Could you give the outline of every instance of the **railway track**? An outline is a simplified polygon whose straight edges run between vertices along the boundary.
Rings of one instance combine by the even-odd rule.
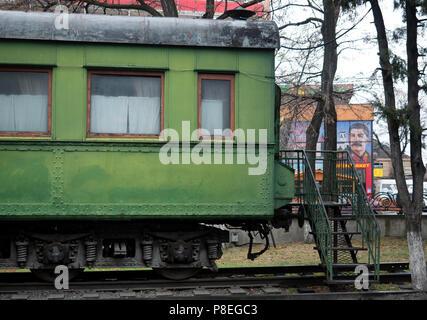
[[[425,296],[402,286],[402,290],[391,292],[378,292],[372,291],[360,292],[354,292],[354,286],[326,286],[322,266],[318,265],[304,266],[256,267],[244,268],[221,268],[215,273],[208,270],[203,270],[196,276],[187,280],[175,281],[163,279],[151,270],[127,271],[107,271],[85,272],[69,284],[69,290],[56,290],[53,283],[45,283],[38,281],[29,273],[0,273],[0,300],[54,300],[105,299],[241,299],[263,299],[267,300],[276,299],[359,299],[390,298],[390,297],[423,299]],[[409,267],[407,263],[382,263],[381,267],[382,273],[380,278],[382,283],[399,283],[410,282],[410,274],[404,271]],[[354,266],[350,265],[339,271],[343,272],[335,280],[350,280],[355,278],[344,272],[354,271]]]

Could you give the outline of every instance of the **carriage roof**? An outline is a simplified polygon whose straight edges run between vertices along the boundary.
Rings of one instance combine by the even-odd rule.
[[[39,40],[75,42],[132,44],[176,46],[246,48],[261,49],[273,49],[279,47],[279,37],[277,25],[271,21],[214,20],[210,19],[176,18],[162,17],[116,16],[86,14],[68,14],[68,29],[59,29],[55,27],[55,19],[59,19],[59,13],[22,12],[18,11],[0,11],[0,39]]]

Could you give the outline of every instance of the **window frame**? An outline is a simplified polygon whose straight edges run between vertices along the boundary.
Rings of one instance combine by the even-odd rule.
[[[14,132],[0,131],[0,137],[52,137],[52,68],[46,68],[16,67],[0,67],[0,72],[31,72],[48,73],[48,113],[47,117],[48,121],[48,130],[45,132],[38,132],[28,131]]]
[[[86,128],[86,138],[133,138],[156,139],[161,139],[161,133],[164,129],[164,72],[138,71],[116,70],[87,70],[87,105]],[[160,91],[161,95],[160,100],[160,130],[159,134],[135,134],[107,133],[94,133],[90,132],[91,101],[91,83],[92,75],[98,75],[112,75],[135,76],[143,76],[160,77],[161,86]]]
[[[198,139],[214,140],[219,138],[212,136],[207,136],[201,135],[201,116],[202,84],[202,80],[230,80],[230,125],[229,129],[232,131],[233,135],[229,137],[227,136],[221,136],[221,140],[234,139],[235,121],[235,74],[210,73],[198,73],[198,87],[197,91],[198,99]]]

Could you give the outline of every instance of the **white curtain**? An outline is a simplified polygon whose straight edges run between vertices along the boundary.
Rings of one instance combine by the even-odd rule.
[[[91,115],[90,120],[91,128],[91,132],[96,133],[112,133],[123,134],[127,133],[127,123],[128,97],[116,97],[95,95],[91,97]]]
[[[160,97],[129,97],[129,107],[128,111],[129,119],[129,133],[136,134],[156,134],[160,133]]]
[[[48,132],[48,97],[41,95],[0,95],[0,131],[13,132]]]
[[[122,96],[116,97],[94,95],[91,99],[91,132],[95,133],[140,134],[158,134],[160,131],[160,98],[140,97],[126,97]]]
[[[48,73],[26,72],[0,72],[0,131],[5,132],[48,132]]]
[[[230,129],[230,116],[231,118],[230,109],[230,80],[220,80],[202,79],[202,86],[201,109],[201,127],[209,131],[211,135],[214,135],[214,129]]]
[[[92,79],[94,85],[91,97],[91,120],[90,129],[92,133],[148,134],[159,134],[161,130],[160,126],[161,120],[161,97],[160,93],[161,87],[160,77],[117,76],[107,75],[95,75]]]
[[[210,133],[210,135],[214,135],[214,129],[224,129],[224,125],[227,126],[227,124],[224,124],[224,117],[223,113],[224,113],[223,100],[215,100],[203,99],[201,102],[201,120],[202,128],[208,130]]]

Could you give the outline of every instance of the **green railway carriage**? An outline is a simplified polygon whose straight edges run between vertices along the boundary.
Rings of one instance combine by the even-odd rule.
[[[61,263],[75,269],[102,266],[148,267],[189,271],[205,266],[214,268],[214,261],[221,256],[221,242],[228,242],[228,232],[212,225],[225,223],[249,230],[267,230],[266,224],[273,221],[277,227],[283,225],[284,210],[294,195],[293,171],[278,161],[278,105],[275,101],[274,52],[279,44],[278,30],[274,22],[226,21],[188,19],[86,15],[70,15],[66,17],[68,25],[58,25],[58,15],[51,13],[0,12],[0,267],[48,270]]]

